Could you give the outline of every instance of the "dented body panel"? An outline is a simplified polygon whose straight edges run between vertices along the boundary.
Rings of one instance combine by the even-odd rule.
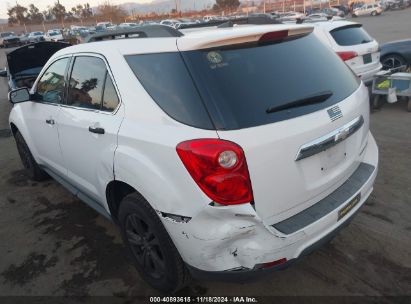
[[[373,172],[355,195],[341,205],[346,206],[359,192],[362,199],[338,221],[340,207],[334,210],[318,220],[300,230],[288,235],[282,233],[271,226],[264,223],[251,204],[232,206],[206,206],[195,216],[186,222],[174,220],[166,216],[160,215],[161,220],[172,238],[184,261],[190,266],[200,270],[213,272],[242,270],[255,271],[259,264],[270,262],[285,258],[289,261],[296,259],[308,248],[334,231],[351,219],[367,199],[373,189],[373,185],[378,169],[378,150],[373,136],[369,132],[367,145],[363,153],[363,162],[374,167]]]

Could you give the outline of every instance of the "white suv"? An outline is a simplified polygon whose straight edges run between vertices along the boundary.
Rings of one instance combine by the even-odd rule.
[[[376,16],[381,14],[382,13],[382,9],[380,5],[375,3],[374,4],[370,3],[372,4],[365,4],[362,6],[354,9],[354,10],[352,13],[352,17],[365,16]]]
[[[189,275],[241,279],[285,267],[331,237],[352,218],[371,193],[378,166],[378,149],[369,129],[369,106],[367,90],[333,51],[323,46],[312,32],[312,26],[287,24],[237,27],[193,32],[185,34],[166,26],[148,26],[135,29],[137,38],[120,39],[82,44],[59,50],[47,63],[30,91],[21,89],[10,92],[9,99],[14,105],[10,115],[10,124],[23,163],[35,180],[50,175],[95,209],[119,224],[126,245],[143,277],[154,287],[169,292],[177,290],[188,282]]]
[[[357,23],[343,20],[333,20],[314,23],[314,32],[322,42],[333,49],[340,57],[366,85],[372,84],[372,81],[375,74],[381,70],[382,66],[380,62],[380,52],[378,42],[374,39],[363,29],[362,25]]]

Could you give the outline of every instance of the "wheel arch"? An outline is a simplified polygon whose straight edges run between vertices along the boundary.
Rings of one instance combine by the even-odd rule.
[[[141,195],[136,189],[127,183],[117,180],[112,180],[107,184],[106,189],[106,198],[108,207],[113,220],[117,223],[118,221],[118,213],[121,202],[126,196],[132,193],[138,193]]]

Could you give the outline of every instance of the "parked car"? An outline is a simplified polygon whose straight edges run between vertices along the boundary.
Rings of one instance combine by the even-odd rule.
[[[0,35],[0,47],[2,47],[6,48],[12,46],[16,46],[20,44],[20,40],[18,36],[16,36],[14,32],[1,32]]]
[[[47,32],[45,36],[44,36],[46,41],[55,41],[53,42],[59,41],[63,41],[64,39],[63,35],[62,34],[59,30],[50,30],[48,31]]]
[[[136,23],[122,23],[117,27],[122,28],[131,28],[136,27],[139,25]]]
[[[222,276],[235,279],[255,276],[286,267],[332,237],[349,222],[371,193],[378,166],[378,149],[369,128],[369,101],[367,89],[331,49],[320,43],[311,25],[282,24],[223,28],[186,33],[164,26],[147,26],[138,28],[154,39],[114,39],[77,45],[59,50],[46,64],[31,90],[23,88],[10,92],[9,97],[13,105],[9,121],[23,163],[32,179],[41,180],[50,175],[87,203],[119,225],[124,242],[139,272],[150,285],[165,292],[173,292],[188,283],[190,276]]]
[[[336,8],[330,7],[326,7],[321,10],[321,12],[329,16],[333,16],[344,17],[345,15],[346,14],[342,11]]]
[[[21,43],[19,44],[24,45],[29,43],[29,38],[28,40],[29,33],[23,33],[19,36],[20,42]]]
[[[305,14],[298,12],[286,12],[284,13],[280,13],[279,16],[280,16],[279,19],[283,21],[294,21],[298,19],[302,19],[301,20],[305,18]]]
[[[362,6],[354,9],[352,13],[352,16],[355,17],[368,15],[372,16],[376,16],[381,14],[382,13],[382,9],[379,5],[374,3],[375,4],[365,4]]]
[[[4,77],[8,77],[8,81],[9,89],[12,90],[22,87],[26,87],[31,88],[41,70],[51,56],[59,50],[68,46],[70,44],[58,42],[41,42],[24,46],[23,46],[14,50],[7,54],[7,74],[3,74]]]
[[[346,15],[348,15],[350,13],[349,8],[348,6],[342,5],[333,5],[332,7],[337,9],[341,11]]]
[[[402,66],[406,66],[408,69],[411,68],[411,39],[406,40],[396,41],[381,44],[381,61],[383,69],[387,69],[396,68]]]
[[[40,31],[35,31],[37,32],[33,32],[29,33],[28,40],[30,43],[34,43],[38,42],[45,41],[44,33]]]
[[[370,85],[375,74],[381,70],[382,66],[380,62],[380,55],[378,42],[370,36],[360,24],[344,20],[339,21],[319,22],[314,24],[315,29],[314,32],[321,40],[325,44],[333,49],[340,57],[366,85]]]

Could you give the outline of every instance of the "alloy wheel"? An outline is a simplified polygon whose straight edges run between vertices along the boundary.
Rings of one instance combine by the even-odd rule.
[[[154,278],[158,279],[164,276],[166,271],[165,266],[165,257],[160,247],[159,240],[153,232],[151,228],[144,219],[143,219],[137,214],[132,214],[127,217],[125,228],[127,240],[134,256],[138,263],[145,272],[145,273]]]

